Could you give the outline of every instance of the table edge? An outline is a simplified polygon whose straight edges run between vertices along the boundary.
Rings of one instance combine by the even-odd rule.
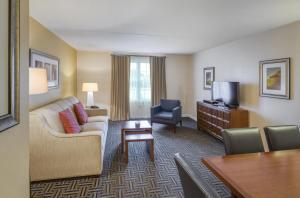
[[[201,160],[204,165],[216,176],[233,192],[233,194],[239,197],[249,197],[247,193],[242,189],[238,187],[238,185],[229,178],[223,174],[221,173],[220,169],[216,167],[213,163],[211,163],[209,158],[202,158]]]

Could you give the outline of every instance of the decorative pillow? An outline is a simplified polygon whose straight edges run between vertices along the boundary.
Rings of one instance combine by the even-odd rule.
[[[79,133],[81,129],[76,119],[72,113],[70,109],[67,109],[59,113],[59,116],[64,128],[65,132],[69,134],[75,133]]]
[[[74,104],[74,111],[76,115],[78,121],[80,125],[82,125],[86,123],[87,123],[88,119],[88,116],[81,102]]]

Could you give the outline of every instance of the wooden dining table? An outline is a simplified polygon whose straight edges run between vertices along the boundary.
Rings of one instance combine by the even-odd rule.
[[[202,161],[231,191],[235,197],[256,198],[289,198],[300,197],[300,149],[298,150],[290,150],[260,153],[243,154],[211,157],[203,158]]]

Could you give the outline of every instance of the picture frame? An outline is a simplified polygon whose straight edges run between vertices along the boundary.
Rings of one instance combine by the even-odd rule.
[[[20,118],[20,57],[20,0],[5,0],[0,2],[0,6],[1,10],[0,15],[1,15],[0,20],[0,47],[1,45],[0,54],[0,132],[6,131],[6,130],[20,123]]]
[[[203,89],[206,90],[211,90],[213,81],[215,81],[215,67],[207,67],[203,69]]]
[[[45,68],[47,71],[48,89],[50,90],[59,88],[60,84],[60,60],[56,56],[50,55],[40,51],[34,49],[30,49],[30,67],[39,68]]]
[[[260,72],[260,96],[263,97],[269,97],[274,98],[285,99],[289,100],[290,98],[290,58],[282,58],[280,59],[267,60],[261,61],[259,62]]]

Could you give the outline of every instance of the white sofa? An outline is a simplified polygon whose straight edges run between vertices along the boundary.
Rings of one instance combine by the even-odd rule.
[[[68,108],[74,109],[72,105],[80,101],[75,97],[71,97],[60,100],[48,105],[30,112],[30,175],[31,181],[45,180],[72,177],[101,174],[102,170],[104,152],[108,126],[108,115],[94,115],[98,111],[86,112],[93,116],[88,118],[88,123],[82,126],[82,132],[75,134],[66,134],[60,121],[58,113]]]

